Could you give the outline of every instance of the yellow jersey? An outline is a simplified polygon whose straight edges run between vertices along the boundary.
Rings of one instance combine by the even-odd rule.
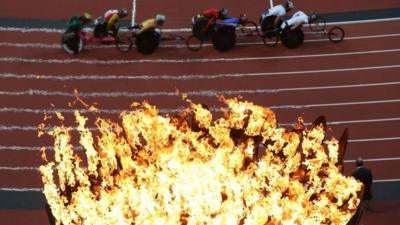
[[[148,19],[142,22],[140,26],[140,30],[139,33],[143,32],[147,30],[157,28],[158,26],[158,25],[155,18],[150,18],[152,19]]]

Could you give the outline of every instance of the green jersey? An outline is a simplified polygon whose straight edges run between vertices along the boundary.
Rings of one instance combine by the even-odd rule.
[[[74,16],[69,19],[68,24],[67,30],[70,31],[78,32],[83,28],[83,24],[79,16]]]

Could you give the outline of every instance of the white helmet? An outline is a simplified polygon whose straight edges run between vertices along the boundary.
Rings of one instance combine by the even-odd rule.
[[[294,3],[292,1],[288,0],[287,2],[287,6],[289,9],[293,9],[294,7]]]
[[[166,18],[165,15],[159,14],[157,14],[155,18],[157,23],[157,24],[162,25],[165,21]]]

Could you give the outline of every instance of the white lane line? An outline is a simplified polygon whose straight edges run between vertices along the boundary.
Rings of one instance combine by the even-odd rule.
[[[362,24],[374,23],[381,22],[386,22],[399,21],[400,19],[400,17],[394,17],[392,18],[375,19],[365,20],[361,20],[349,21],[339,22],[335,22],[325,23],[328,25],[345,25]]]
[[[323,86],[305,87],[289,88],[267,89],[255,89],[233,90],[199,90],[187,92],[184,92],[186,95],[191,96],[212,97],[220,95],[228,96],[232,96],[248,94],[258,94],[277,93],[286,92],[309,91],[326,90],[339,89],[358,88],[379,87],[383,87],[399,85],[400,81],[398,82],[391,82],[371,83],[359,84],[343,85]],[[107,92],[80,92],[79,96],[87,98],[98,97],[121,97],[138,98],[143,97],[166,96],[179,96],[180,94],[175,91],[171,92],[140,92],[118,91],[114,92],[111,91]],[[26,96],[24,95],[33,96],[54,96],[75,97],[76,94],[69,92],[55,91],[51,91],[35,89],[27,89],[29,90],[17,91],[0,91],[0,96]]]
[[[280,72],[249,73],[238,73],[216,74],[190,74],[180,75],[176,74],[168,75],[120,75],[82,74],[70,75],[66,74],[52,75],[26,74],[0,73],[0,79],[27,79],[48,80],[59,81],[82,80],[183,80],[212,79],[231,78],[254,77],[279,76],[298,75],[306,75],[324,73],[349,72],[360,71],[376,70],[393,69],[400,68],[400,64],[396,64],[394,65],[360,67],[338,68],[333,69],[315,70],[286,71]]]
[[[41,188],[0,188],[0,191],[4,191],[21,192],[41,192],[44,190]],[[372,182],[377,183],[385,183],[396,182],[400,182],[400,179],[383,179],[379,180],[375,180]]]
[[[26,167],[13,166],[9,167],[0,167],[0,170],[7,171],[37,171],[40,169],[37,167]],[[392,158],[380,158],[364,159],[363,158],[364,162],[381,162],[392,161],[396,161],[400,160],[400,157],[394,157]],[[344,160],[344,163],[353,163],[357,160],[355,159],[351,160]]]
[[[8,167],[0,166],[0,170],[11,171],[25,171],[36,170],[34,171],[38,170],[38,167]]]
[[[9,191],[16,192],[41,192],[44,190],[41,188],[0,188],[0,191],[6,191],[11,192]]]
[[[64,29],[39,28],[28,28],[12,27],[8,27],[0,26],[0,31],[9,31],[26,33],[29,32],[36,32],[55,33],[63,33]],[[335,22],[327,23],[328,26],[343,25],[364,24],[374,23],[385,22],[397,21],[400,20],[400,17],[394,17],[392,18],[377,19],[365,20],[359,20],[340,22]],[[166,28],[161,31],[168,33],[173,32],[190,32],[193,30],[190,28]],[[123,31],[127,31],[129,30],[123,29],[121,30]],[[86,30],[92,31],[92,29],[88,29]]]
[[[289,105],[273,106],[267,108],[274,109],[296,109],[309,108],[328,107],[344,106],[363,105],[374,104],[378,104],[395,103],[400,102],[400,99],[392,99],[388,100],[379,100],[369,101],[349,102],[329,103],[318,104],[302,105]]]
[[[10,145],[4,146],[6,145],[0,145],[0,151],[40,151],[40,150],[42,146],[22,146]],[[355,143],[366,142],[366,143],[371,142],[382,141],[380,142],[392,141],[396,141],[400,140],[400,137],[389,137],[385,138],[379,138],[359,139],[349,139],[350,144],[351,143]],[[54,147],[50,146],[45,146],[46,151],[54,151]],[[82,151],[84,147],[80,146],[76,146],[75,148],[74,146],[74,150],[78,151]]]
[[[73,113],[77,110],[75,109],[71,109],[55,108],[41,108],[39,109],[25,108],[5,107],[1,108],[0,109],[0,113],[10,113],[8,112],[17,113],[29,113],[33,114],[54,113],[59,112],[62,113]],[[123,111],[130,110],[128,109],[99,109],[95,112],[109,114],[119,114]],[[184,108],[179,108],[177,109],[165,109],[159,110],[163,113],[173,112],[177,112]],[[85,109],[77,109],[81,113],[93,113],[92,111]]]
[[[372,182],[377,183],[392,182],[400,182],[400,179],[382,179],[380,180],[375,180]]]
[[[366,39],[381,38],[392,37],[396,37],[400,36],[400,34],[398,33],[394,33],[392,34],[383,34],[373,35],[359,36],[349,37],[345,37],[344,40],[353,40]]]
[[[5,32],[14,32],[29,33],[33,32],[48,33],[62,33],[66,30],[64,29],[60,29],[42,28],[29,28],[11,27],[5,27],[1,26],[0,29],[0,31]],[[91,31],[93,30],[92,28]]]
[[[0,145],[0,151],[40,151],[43,146],[38,147],[32,146],[17,146],[13,145],[9,146],[4,146]],[[54,151],[54,147],[50,146],[44,146],[47,152],[48,151]],[[83,149],[83,147],[81,146],[77,146],[72,148],[76,151],[82,151]]]
[[[329,125],[334,125],[351,124],[368,123],[372,123],[387,122],[400,121],[400,118],[378,118],[380,119],[375,119],[357,120],[337,121],[332,121],[326,123]],[[291,127],[296,123],[279,123],[279,126],[290,127]],[[307,125],[307,126],[312,124],[312,122],[306,122],[303,124]],[[5,126],[5,130],[6,129],[10,126]]]
[[[25,48],[30,48],[49,49],[61,49],[61,46],[62,45],[53,43],[54,44],[48,43],[26,43],[8,42],[0,42],[0,47],[6,47]],[[115,48],[115,46],[113,45],[87,45],[86,44],[85,49],[106,48]]]
[[[248,57],[226,58],[203,58],[181,59],[148,59],[126,60],[106,60],[84,59],[47,59],[33,58],[11,57],[1,57],[0,62],[11,63],[21,63],[52,64],[70,64],[74,63],[78,64],[99,65],[119,65],[124,64],[147,63],[199,63],[222,62],[254,61],[274,60],[283,59],[293,59],[316,58],[326,57],[343,56],[366,55],[375,54],[379,54],[400,52],[400,49],[383,49],[381,50],[358,51],[354,52],[344,52],[321,54],[292,55],[282,56],[256,57]]]
[[[135,23],[136,19],[136,7],[137,3],[136,5],[136,0],[132,0],[132,9],[131,14],[132,12],[131,21],[131,26],[133,26],[137,23]]]
[[[359,105],[382,104],[395,103],[399,103],[400,99],[391,99],[387,100],[377,100],[371,101],[351,102],[329,103],[320,104],[302,105],[287,105],[269,106],[265,106],[271,109],[301,109],[308,108],[331,107],[346,106]],[[52,108],[47,108],[49,109],[43,108],[40,109],[24,108],[8,107],[0,108],[0,113],[30,113],[34,114],[53,113],[57,112],[64,113],[73,113],[77,110],[74,109]],[[96,113],[113,114],[119,114],[123,111],[127,111],[130,109],[100,109],[96,111]],[[183,107],[172,109],[160,109],[159,111],[162,113],[175,113],[179,112],[185,108]],[[210,107],[210,111],[215,112],[222,112],[222,109],[219,107]],[[90,111],[85,109],[79,109],[78,111],[82,113],[94,113]]]
[[[60,44],[52,43],[54,44],[48,43],[27,43],[7,42],[0,42],[0,47],[5,47],[26,48],[30,48],[57,49],[61,49]],[[395,33],[393,34],[368,35],[364,36],[345,37],[344,40],[353,40],[372,39],[379,38],[396,37],[400,36],[400,33]],[[187,46],[182,44],[161,44],[160,47],[165,48],[187,48]],[[104,48],[116,48],[112,45],[86,45],[85,48],[89,49]],[[235,44],[239,46],[260,45],[264,45],[264,42],[239,42]],[[325,42],[329,41],[326,37],[321,39],[317,39],[305,40],[305,42]],[[211,47],[214,45],[205,43],[202,47]]]
[[[61,48],[60,44],[56,44],[40,43],[24,43],[6,42],[0,42],[0,46],[8,47],[25,48],[48,48],[53,49],[57,48],[59,49]]]
[[[390,158],[375,158],[367,159],[363,159],[364,162],[378,162],[391,161],[395,161],[400,160],[400,157],[394,157]],[[355,159],[351,160],[344,160],[345,163],[353,163],[357,160]]]
[[[353,124],[366,123],[374,123],[387,122],[400,121],[400,118],[382,118],[380,119],[376,119],[358,120],[338,121],[333,121],[326,123],[329,125]],[[39,127],[35,126],[25,126],[5,125],[0,125],[0,131],[37,131]],[[288,127],[292,127],[295,123],[278,123],[279,126]],[[98,128],[92,127],[88,129],[92,131],[94,131],[98,130],[96,129]],[[310,122],[306,122],[305,125],[308,125],[306,126],[313,124]],[[44,130],[49,131],[53,128],[50,127]]]
[[[355,139],[349,140],[349,143],[367,142],[374,142],[387,141],[400,140],[400,137],[388,137],[386,138],[373,138],[359,139]]]
[[[22,126],[4,125],[0,125],[0,131],[38,131],[38,127],[36,126]],[[47,127],[43,129],[39,129],[42,131],[50,131],[54,128],[50,127]],[[94,127],[89,128],[90,131],[97,131],[98,129]],[[72,129],[73,131],[77,131],[77,129]]]
[[[0,151],[9,151],[7,150],[16,151],[40,151],[41,147],[37,147],[23,146],[17,146],[13,145],[11,146],[0,146]],[[53,150],[53,147],[48,146],[47,148],[46,146],[46,150]]]
[[[335,125],[348,124],[365,123],[383,122],[396,121],[400,120],[400,118],[383,118],[381,119],[377,119],[359,120],[354,120],[342,121],[338,121],[328,122],[328,125]]]

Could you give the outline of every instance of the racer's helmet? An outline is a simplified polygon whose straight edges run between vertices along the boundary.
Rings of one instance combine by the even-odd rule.
[[[285,7],[287,12],[293,9],[294,7],[294,3],[292,1],[288,0],[286,3],[286,7]]]
[[[359,167],[363,166],[364,162],[362,158],[357,158],[356,161],[356,166]]]
[[[243,23],[248,21],[248,18],[246,14],[245,13],[241,13],[243,14],[240,14],[239,19],[240,23]]]
[[[165,15],[161,14],[157,14],[155,18],[156,19],[156,23],[159,25],[163,25],[166,19]]]
[[[91,14],[90,14],[86,12],[84,13],[80,16],[80,20],[83,21],[81,22],[85,24],[90,22],[92,19],[92,18]]]
[[[227,18],[228,14],[228,12],[227,8],[224,8],[224,7],[219,10],[219,15],[220,19],[224,19]]]
[[[128,14],[128,13],[127,9],[123,8],[118,10],[118,14],[119,18],[123,18],[127,16]]]
[[[317,20],[318,17],[316,13],[312,12],[309,16],[309,23],[311,23]]]

